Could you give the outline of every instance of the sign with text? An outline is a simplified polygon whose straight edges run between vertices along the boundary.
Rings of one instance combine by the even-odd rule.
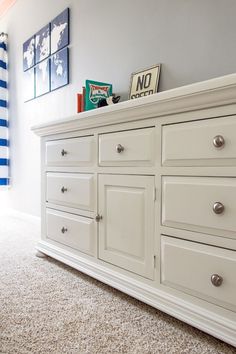
[[[161,64],[159,64],[146,69],[144,69],[144,70],[132,73],[131,78],[130,88],[129,99],[135,99],[133,98],[143,97],[157,92],[160,73]]]

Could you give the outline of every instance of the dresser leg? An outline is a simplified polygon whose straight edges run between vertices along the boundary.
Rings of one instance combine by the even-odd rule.
[[[47,255],[37,250],[35,254],[36,257],[41,258],[46,258],[47,256]]]

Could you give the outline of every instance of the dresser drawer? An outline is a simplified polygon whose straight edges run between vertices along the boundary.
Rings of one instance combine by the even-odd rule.
[[[46,142],[46,165],[49,166],[85,166],[93,164],[95,154],[94,147],[94,139],[93,135],[88,137],[83,137],[66,139]]]
[[[221,235],[236,238],[236,178],[193,177],[183,177],[167,176],[162,179],[163,196],[162,194],[162,224],[171,227]]]
[[[205,245],[165,236],[162,236],[161,243],[161,283],[168,286],[182,291],[214,303],[220,306],[236,311],[236,252],[229,250]]]
[[[95,237],[95,224],[93,219],[88,218],[75,215],[67,213],[60,212],[52,209],[46,209],[46,223],[47,227],[46,232],[46,237],[50,239],[75,249],[90,255],[94,255],[95,251],[95,246],[96,242]]]
[[[235,133],[236,129],[236,117],[235,117],[209,119],[200,121],[175,124],[164,126],[162,133],[163,142],[162,155],[162,164],[165,166],[236,166],[236,137]]]
[[[146,129],[141,129],[118,132],[115,133],[103,134],[99,136],[99,164],[102,166],[151,166],[154,164],[154,128],[144,128]]]
[[[79,208],[85,210],[93,211],[94,207],[95,190],[94,185],[94,174],[84,174],[62,173],[47,173],[46,190],[46,198],[47,202],[70,207],[75,208]]]

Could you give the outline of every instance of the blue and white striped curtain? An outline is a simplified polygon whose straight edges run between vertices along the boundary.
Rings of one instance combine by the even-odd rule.
[[[8,68],[7,39],[7,35],[2,33],[0,36],[0,186],[5,186],[9,185],[9,148],[8,127],[8,71],[7,73]]]

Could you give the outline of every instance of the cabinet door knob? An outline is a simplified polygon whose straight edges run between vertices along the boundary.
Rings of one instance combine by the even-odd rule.
[[[102,215],[98,215],[100,214],[96,215],[95,220],[96,222],[100,222],[98,221],[102,220]]]
[[[67,187],[66,189],[64,186],[61,188],[61,192],[64,193],[67,191]]]
[[[63,149],[61,151],[61,155],[64,156],[67,154],[67,151]]]
[[[220,202],[215,202],[213,206],[213,210],[215,214],[222,214],[225,208],[223,204]]]
[[[119,153],[123,152],[124,151],[124,147],[120,144],[116,145],[116,152]]]
[[[221,276],[217,274],[213,274],[211,277],[211,281],[213,285],[217,287],[221,286],[221,285],[223,281],[223,277],[221,277]]]
[[[220,135],[218,135],[214,137],[213,140],[213,144],[216,148],[220,148],[224,146],[225,142],[224,137]]]
[[[67,228],[63,227],[62,227],[61,231],[63,234],[67,232],[69,230]]]

